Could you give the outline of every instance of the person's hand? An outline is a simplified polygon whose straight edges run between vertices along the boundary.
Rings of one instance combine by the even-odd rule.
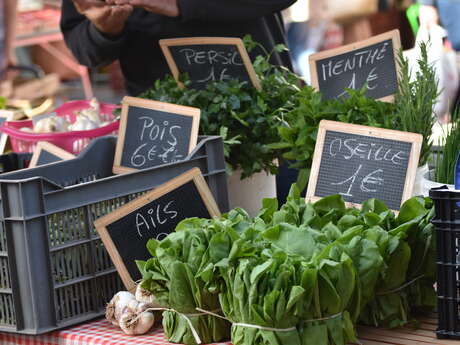
[[[422,5],[420,6],[419,15],[419,19],[421,27],[429,28],[434,25],[438,23],[438,13],[437,9],[433,6]]]
[[[126,21],[132,12],[133,8],[130,4],[114,5],[110,5],[103,1],[95,0],[73,0],[75,6],[78,12],[88,18],[100,32],[110,36],[117,36],[123,31]]]
[[[106,0],[107,4],[122,5],[130,5],[134,7],[139,7],[143,8],[148,11],[158,14],[171,17],[178,17],[180,13],[179,12],[179,8],[176,0]]]

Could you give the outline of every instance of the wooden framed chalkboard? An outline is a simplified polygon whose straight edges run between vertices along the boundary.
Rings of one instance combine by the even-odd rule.
[[[399,67],[397,60],[398,52],[401,47],[399,31],[394,30],[366,40],[311,55],[310,60],[311,85],[321,92],[325,99],[333,99],[347,96],[346,88],[353,89],[360,89],[367,84],[367,93],[369,97],[385,101],[393,101],[394,95],[398,89]]]
[[[307,201],[315,201],[325,196],[336,194],[340,194],[347,203],[359,206],[363,201],[373,198],[382,199],[392,210],[398,210],[403,202],[411,197],[422,144],[422,135],[413,133],[390,130],[323,120],[320,124],[317,139],[306,197]]]
[[[31,161],[28,168],[32,168],[41,165],[48,164],[75,158],[76,156],[64,150],[63,149],[48,142],[39,142],[36,147],[32,156]]]
[[[10,111],[2,110],[0,110],[0,126],[2,126],[6,121],[10,121],[14,120],[14,112]],[[0,154],[4,154],[6,146],[8,139],[8,135],[4,133],[0,133]]]
[[[199,89],[205,89],[208,82],[215,81],[221,81],[231,79],[237,79],[250,82],[258,89],[261,88],[259,79],[256,74],[249,56],[241,38],[211,37],[196,37],[192,38],[163,39],[159,41],[162,50],[172,74],[181,86],[179,79],[180,74],[187,73],[190,79],[192,88]]]
[[[126,288],[131,291],[135,289],[136,283],[141,277],[134,260],[146,260],[151,258],[146,246],[149,239],[154,238],[160,240],[175,230],[176,225],[184,219],[193,217],[208,218],[220,216],[220,211],[199,169],[194,168],[147,193],[139,198],[123,206],[117,210],[97,220],[95,226]]]
[[[116,148],[113,171],[116,175],[174,162],[185,159],[190,152],[195,148],[197,142],[201,109],[131,97],[123,97],[122,108],[119,133]]]

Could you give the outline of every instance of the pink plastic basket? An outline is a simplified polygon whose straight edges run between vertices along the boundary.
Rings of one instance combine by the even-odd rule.
[[[85,147],[86,147],[93,138],[109,135],[116,135],[119,127],[119,121],[115,121],[103,127],[92,130],[37,134],[21,131],[20,128],[28,127],[33,129],[33,123],[31,119],[24,121],[9,121],[4,123],[0,130],[8,135],[14,152],[28,153],[32,153],[39,141],[46,141],[58,146],[71,153],[77,154]],[[76,112],[90,107],[89,101],[72,101],[66,103],[54,110],[58,116],[61,116],[71,123],[76,122]],[[101,119],[104,121],[112,121],[115,117],[113,113],[119,106],[112,104],[100,103],[100,109]]]

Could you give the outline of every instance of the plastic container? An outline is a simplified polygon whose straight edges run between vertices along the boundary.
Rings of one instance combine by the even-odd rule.
[[[119,127],[119,121],[114,121],[115,117],[113,113],[118,107],[117,105],[100,103],[100,112],[102,121],[112,121],[109,125],[92,130],[63,132],[57,133],[45,133],[39,134],[22,131],[20,129],[25,127],[29,128],[33,128],[33,120],[19,121],[7,121],[0,129],[1,131],[9,135],[13,151],[19,153],[33,153],[37,143],[40,141],[46,141],[60,147],[69,152],[76,154],[80,153],[82,149],[86,147],[92,139],[103,136],[110,135],[116,135]],[[76,120],[76,112],[88,108],[90,101],[71,101],[61,106],[54,110],[58,116],[64,117],[68,121],[73,124]]]
[[[0,237],[0,331],[35,335],[70,326],[103,315],[106,304],[116,292],[123,288],[117,273],[93,225],[94,220],[116,209],[147,191],[195,167],[200,168],[222,212],[228,211],[227,183],[222,139],[218,137],[200,137],[196,149],[183,161],[121,175],[111,175],[116,142],[114,136],[95,139],[80,156],[75,159],[0,175],[1,218]]]
[[[32,154],[26,153],[10,153],[8,154],[0,155],[0,174],[13,171],[22,169],[27,168],[31,160]]]
[[[459,205],[460,199],[460,191],[452,190],[442,187],[445,189],[431,189],[430,196],[433,200],[435,205],[435,216],[432,222],[436,228],[437,256],[437,284],[438,306],[438,328],[436,332],[438,338],[443,339],[460,339],[460,209]]]

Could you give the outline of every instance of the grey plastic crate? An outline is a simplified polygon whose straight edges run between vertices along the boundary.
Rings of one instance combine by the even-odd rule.
[[[115,293],[123,288],[117,273],[93,225],[94,220],[114,210],[145,192],[194,167],[200,168],[222,212],[228,211],[227,184],[222,139],[218,137],[200,137],[196,149],[183,161],[152,168],[124,175],[112,175],[112,168],[116,139],[111,136],[97,139],[76,159],[0,175],[0,193],[1,199],[0,220],[0,331],[28,334],[40,334],[72,325],[103,315],[106,304]]]

